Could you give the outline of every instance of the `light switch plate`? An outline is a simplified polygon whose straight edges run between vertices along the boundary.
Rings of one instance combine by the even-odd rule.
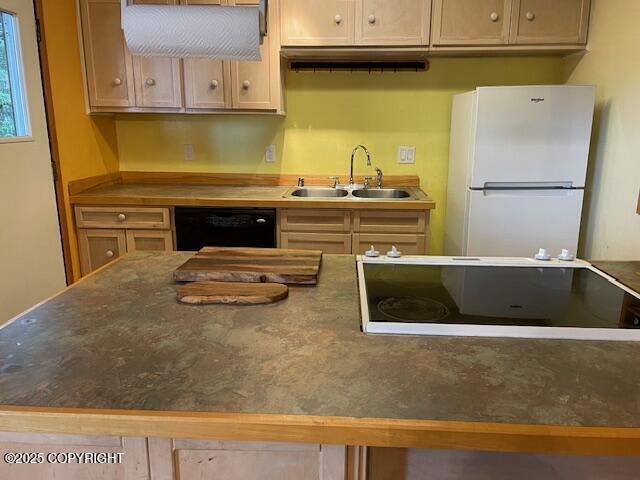
[[[265,148],[265,162],[270,163],[274,163],[276,160],[276,146],[273,144],[269,145]]]
[[[403,164],[415,164],[415,156],[416,150],[415,146],[399,146],[398,151],[398,163]]]
[[[194,145],[192,144],[185,144],[183,145],[184,155],[184,160],[187,161],[193,161],[195,158],[195,152]]]

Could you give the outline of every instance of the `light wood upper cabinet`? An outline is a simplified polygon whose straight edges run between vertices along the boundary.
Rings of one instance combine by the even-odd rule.
[[[230,82],[231,82],[229,64],[225,62],[217,60],[197,59],[184,59],[185,103],[186,108],[195,109],[222,109],[231,107]]]
[[[582,44],[586,42],[587,38],[590,4],[590,0],[514,0],[514,8],[511,25],[511,42],[518,44]]]
[[[88,92],[90,104],[97,107],[129,107],[135,105],[135,98],[132,60],[125,43],[121,28],[119,0],[84,0],[80,2],[83,40]]]
[[[181,68],[179,59],[160,57],[137,57],[133,57],[136,100],[136,105],[142,107],[153,107],[178,108],[182,106],[181,80]]]
[[[161,57],[145,57],[133,56],[136,105],[140,107],[180,108],[182,104],[181,59]],[[177,4],[177,0],[132,0],[132,4],[172,5]]]
[[[357,45],[402,46],[426,46],[429,42],[429,33],[431,6],[431,0],[356,0],[356,7],[355,40]]]
[[[354,0],[281,0],[281,34],[282,45],[295,46],[311,45],[316,46],[339,46],[352,45],[354,41],[355,25],[354,21],[355,9]]]
[[[433,11],[432,45],[482,45],[505,44],[509,42],[509,34],[512,5],[512,0],[434,0]]]

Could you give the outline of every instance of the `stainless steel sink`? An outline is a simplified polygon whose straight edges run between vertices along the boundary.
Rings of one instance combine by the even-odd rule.
[[[339,198],[346,197],[349,192],[343,189],[325,188],[299,188],[291,192],[291,196],[299,197],[312,198]]]
[[[361,189],[353,190],[352,193],[353,196],[358,198],[377,199],[397,199],[408,198],[411,196],[409,192],[405,190],[400,189],[386,188],[376,189],[378,188],[371,188],[367,189]]]

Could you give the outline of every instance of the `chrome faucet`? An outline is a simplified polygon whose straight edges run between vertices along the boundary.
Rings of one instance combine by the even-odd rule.
[[[371,166],[371,156],[369,150],[363,145],[357,145],[353,150],[351,154],[350,169],[349,182],[349,186],[352,186],[354,184],[353,171],[353,167],[355,155],[360,147],[364,151],[366,156],[367,162],[367,166]]]
[[[377,181],[377,185],[375,186],[379,189],[382,188],[383,174],[382,170],[378,167],[375,167]]]

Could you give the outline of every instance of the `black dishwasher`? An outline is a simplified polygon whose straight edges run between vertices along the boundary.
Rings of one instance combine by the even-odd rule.
[[[253,247],[276,248],[276,213],[274,209],[247,208],[234,209],[175,207],[175,216],[177,249],[181,251],[196,251],[206,246],[245,247]]]

